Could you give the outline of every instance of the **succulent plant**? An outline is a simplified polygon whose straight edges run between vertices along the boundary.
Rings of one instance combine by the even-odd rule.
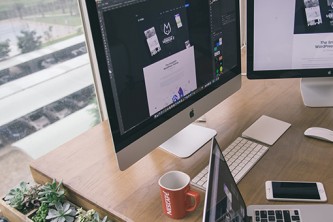
[[[39,195],[41,185],[37,184],[36,185],[30,186],[29,186],[27,191],[24,195],[23,201],[23,205],[25,209],[30,209],[37,208],[41,205],[41,201],[38,198],[38,193]]]
[[[32,219],[35,222],[75,222],[98,222],[111,222],[107,218],[107,216],[101,219],[98,213],[93,209],[86,211],[81,208],[77,210],[68,202],[64,202],[65,198],[65,190],[63,189],[62,182],[57,183],[55,179],[50,183],[46,183],[45,185],[41,185],[37,184],[32,186],[26,182],[22,182],[16,187],[10,190],[8,194],[4,198],[6,203],[20,211],[25,214],[35,207],[39,207]],[[0,222],[9,222],[4,218],[0,218]]]
[[[57,209],[49,209],[48,214],[46,217],[46,219],[51,221],[52,222],[73,222],[76,214],[76,211],[74,207],[71,207],[70,203],[68,202],[64,202],[66,203],[62,204],[58,202],[58,203],[55,204],[55,208]]]
[[[109,222],[109,220],[107,220],[107,216],[105,216],[102,220],[100,217],[98,213],[93,209],[86,211],[84,211],[81,207],[79,210],[78,208],[76,219],[75,221],[78,222]]]
[[[4,199],[7,203],[8,204],[14,208],[24,213],[25,213],[34,208],[36,208],[40,206],[40,201],[38,198],[38,194],[40,190],[40,185],[37,184],[32,186],[28,183],[23,181],[16,187],[10,190],[8,194],[6,195]]]
[[[40,207],[38,209],[36,213],[32,218],[33,221],[36,222],[46,222],[46,216],[48,215],[49,207],[47,203],[42,203]]]
[[[18,186],[10,190],[8,194],[4,197],[5,202],[14,208],[20,211],[23,211],[24,209],[24,199],[25,195],[28,191],[28,183],[24,182],[21,182]]]
[[[47,183],[41,187],[41,190],[38,195],[39,195],[39,199],[42,203],[46,203],[50,206],[54,206],[56,203],[63,202],[65,195],[65,191],[62,186],[62,182],[56,183],[58,182],[54,179],[51,183]]]

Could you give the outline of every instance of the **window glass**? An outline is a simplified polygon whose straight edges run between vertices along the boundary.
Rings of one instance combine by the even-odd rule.
[[[28,181],[32,180],[29,169],[29,163],[92,127],[100,122],[100,115],[96,97],[92,73],[87,52],[81,20],[76,0],[14,0],[10,1],[0,1],[0,176],[1,180],[0,187],[0,194],[5,195],[10,188],[16,185],[22,180]]]

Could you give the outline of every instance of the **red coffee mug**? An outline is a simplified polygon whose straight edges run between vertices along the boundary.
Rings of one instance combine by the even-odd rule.
[[[200,200],[200,194],[190,189],[190,177],[186,174],[180,171],[170,171],[160,177],[159,181],[161,200],[162,198],[162,206],[164,214],[174,219],[180,219],[186,216],[190,212],[194,211],[198,207]]]

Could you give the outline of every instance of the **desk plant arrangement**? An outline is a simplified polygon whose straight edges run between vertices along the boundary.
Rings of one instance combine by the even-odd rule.
[[[23,214],[27,215],[30,220],[36,222],[111,222],[105,216],[102,220],[98,213],[93,209],[86,211],[78,207],[66,200],[65,191],[62,185],[62,182],[57,183],[55,179],[51,183],[47,183],[44,185],[37,184],[31,185],[25,182],[21,182],[18,186],[10,190],[3,200],[10,206],[14,208]]]

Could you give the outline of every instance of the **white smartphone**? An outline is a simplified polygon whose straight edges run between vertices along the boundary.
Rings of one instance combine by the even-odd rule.
[[[296,201],[327,202],[327,197],[324,188],[323,184],[319,182],[314,182],[292,181],[266,181],[265,185],[266,189],[266,198],[269,200],[292,201]]]

